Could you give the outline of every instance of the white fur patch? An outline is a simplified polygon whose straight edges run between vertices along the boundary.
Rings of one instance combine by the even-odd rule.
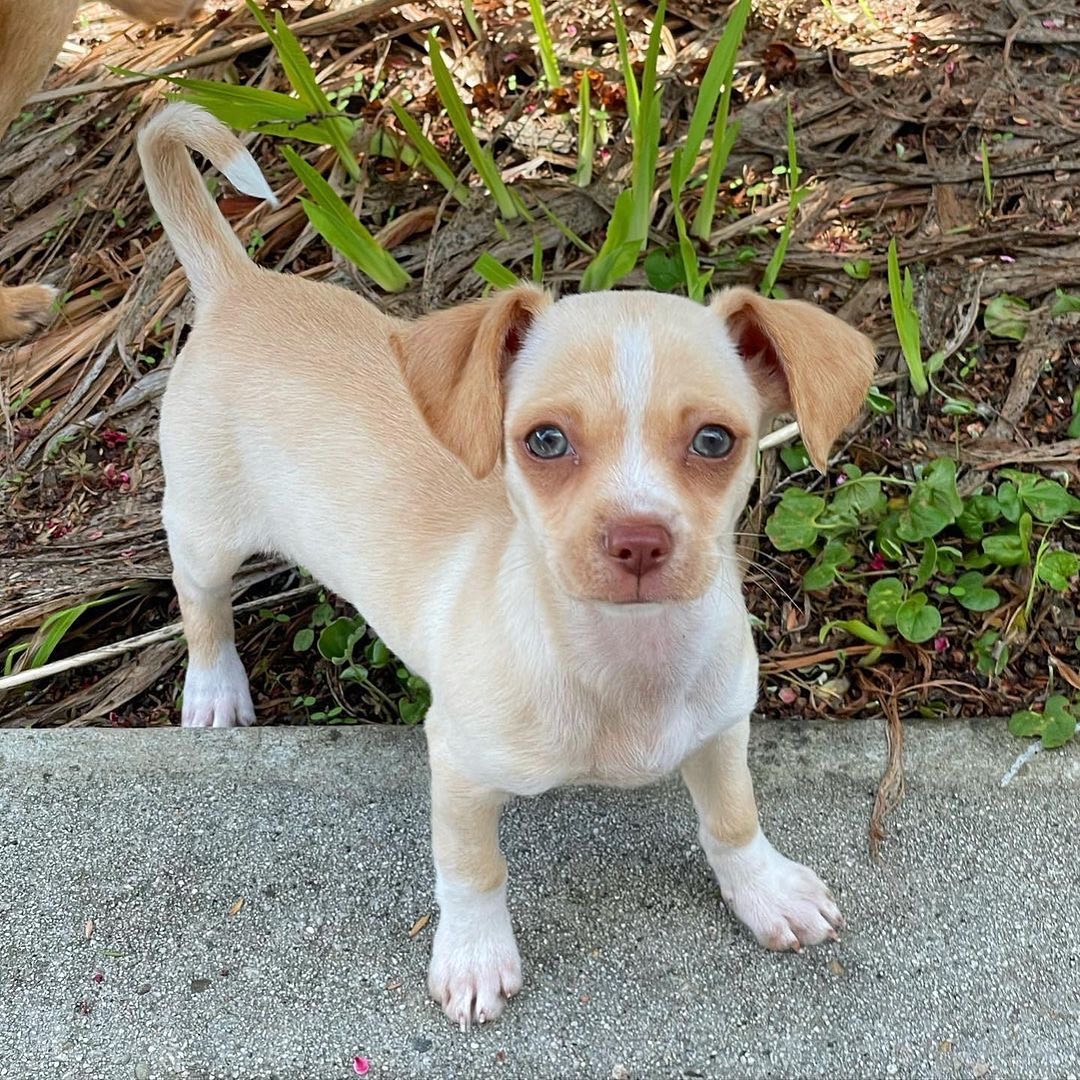
[[[750,930],[761,945],[774,950],[795,950],[836,937],[836,931],[842,924],[841,914],[826,887],[810,869],[785,857],[775,849],[760,830],[748,844],[738,847],[719,843],[702,827],[699,838],[718,880],[725,903]]]
[[[507,908],[505,883],[490,891],[480,892],[463,882],[452,881],[436,871],[436,895],[440,910],[429,969],[428,991],[442,1006],[447,1017],[464,1030],[477,1023],[494,1019],[501,1013],[506,999],[518,992],[522,984],[520,959]]]
[[[619,401],[623,408],[625,417],[625,431],[623,449],[613,470],[609,489],[616,502],[629,515],[662,514],[673,511],[672,500],[660,468],[650,458],[645,439],[645,418],[654,376],[654,357],[652,344],[645,325],[633,324],[619,329],[615,337],[615,384]]]
[[[243,193],[266,201],[275,208],[280,204],[252,155],[246,149],[240,148],[234,156],[220,165],[221,170],[235,188]]]
[[[189,662],[184,684],[181,722],[183,727],[224,727],[247,726],[254,722],[255,716],[247,678],[242,662],[233,645],[222,647],[220,655],[213,665],[202,666]]]

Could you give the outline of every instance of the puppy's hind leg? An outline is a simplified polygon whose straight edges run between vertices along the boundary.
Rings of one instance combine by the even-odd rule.
[[[168,524],[169,545],[174,567],[173,580],[177,591],[188,649],[188,666],[184,684],[181,719],[184,727],[229,727],[253,724],[255,716],[246,674],[235,645],[231,592],[232,577],[248,553],[215,542],[205,532],[197,533],[171,520]]]

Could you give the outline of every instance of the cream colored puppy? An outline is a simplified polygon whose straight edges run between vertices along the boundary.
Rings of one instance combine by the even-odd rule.
[[[524,285],[411,323],[392,319],[348,291],[256,269],[216,209],[185,149],[194,147],[246,192],[272,197],[253,160],[220,124],[194,107],[173,104],[147,123],[139,142],[149,193],[198,299],[196,325],[173,371],[162,405],[161,447],[167,478],[164,514],[190,653],[181,715],[184,725],[226,727],[255,719],[245,674],[234,645],[229,582],[244,558],[260,550],[283,553],[356,605],[394,651],[433,686],[433,704],[426,726],[432,777],[433,842],[439,915],[428,986],[453,1022],[492,1020],[523,983],[506,897],[506,864],[498,844],[499,813],[506,799],[572,783],[644,784],[679,768],[699,813],[701,842],[727,904],[765,947],[788,950],[834,937],[841,915],[818,876],[774,850],[759,826],[746,758],[749,715],[757,696],[757,661],[741,590],[734,534],[755,474],[755,444],[773,413],[794,410],[813,460],[824,468],[829,447],[863,402],[874,364],[868,339],[806,302],[767,300],[744,288],[724,291],[708,306],[653,293],[603,292],[551,301],[540,289]]]

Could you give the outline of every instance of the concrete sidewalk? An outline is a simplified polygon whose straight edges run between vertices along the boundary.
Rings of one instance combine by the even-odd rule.
[[[999,780],[1022,747],[990,721],[915,725],[907,730],[907,798],[893,819],[882,865],[868,861],[865,828],[885,750],[879,724],[803,726],[758,723],[751,755],[766,829],[780,849],[809,863],[832,885],[850,923],[841,943],[790,956],[761,952],[725,911],[695,842],[690,801],[676,783],[632,793],[580,788],[512,806],[503,832],[511,868],[511,904],[525,966],[526,989],[497,1024],[461,1035],[425,997],[424,974],[434,922],[408,933],[433,907],[428,857],[427,780],[422,738],[415,732],[329,729],[214,732],[80,730],[0,733],[0,1078],[205,1078],[347,1080],[361,1054],[375,1077],[1063,1077],[1080,1075],[1080,752],[1041,754],[1004,789]]]

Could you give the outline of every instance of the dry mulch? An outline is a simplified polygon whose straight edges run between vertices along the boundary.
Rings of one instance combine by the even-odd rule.
[[[743,125],[727,174],[744,182],[726,192],[707,256],[716,259],[715,284],[756,282],[768,261],[784,211],[785,114],[791,102],[803,175],[812,182],[780,278],[786,290],[835,309],[875,339],[882,363],[878,382],[898,403],[893,415],[869,417],[846,447],[848,461],[911,478],[913,463],[941,453],[956,457],[972,480],[1003,464],[1050,470],[1080,484],[1080,442],[1065,437],[1080,369],[1075,316],[1049,317],[1055,291],[1080,284],[1080,220],[1074,200],[1080,166],[1080,22],[1070,5],[976,2],[958,4],[871,0],[872,24],[857,3],[757,2],[739,57],[733,113]],[[18,347],[0,348],[4,467],[0,500],[0,658],[53,614],[95,599],[65,636],[54,659],[164,626],[177,618],[158,510],[162,479],[155,437],[157,399],[193,316],[184,281],[145,199],[132,138],[142,116],[168,89],[161,82],[123,83],[105,65],[286,88],[281,69],[247,10],[215,2],[189,27],[138,28],[100,5],[88,6],[48,82],[0,147],[0,264],[5,282],[49,279],[64,290],[64,312],[48,332]],[[588,190],[574,187],[575,129],[567,95],[544,93],[524,0],[475,0],[486,35],[476,42],[456,5],[376,3],[280,4],[330,91],[365,121],[363,137],[396,125],[384,100],[399,94],[458,166],[466,163],[436,102],[424,51],[425,33],[437,27],[504,169],[527,199],[541,200],[573,230],[596,244],[630,166],[610,12],[596,2],[546,4],[566,72],[591,70],[613,131]],[[844,613],[798,590],[806,557],[775,555],[764,541],[751,545],[750,604],[760,621],[767,705],[801,715],[1001,714],[1044,690],[1050,655],[1068,656],[1079,630],[1073,594],[1045,597],[1001,679],[977,677],[965,650],[906,647],[870,668],[852,670],[832,639],[819,645],[819,626]],[[469,268],[481,249],[528,275],[534,234],[520,226],[496,235],[489,199],[458,209],[424,176],[372,155],[351,203],[416,280],[406,293],[386,299],[307,227],[293,179],[272,139],[250,141],[283,205],[274,210],[221,188],[218,203],[263,266],[342,282],[405,315],[479,294],[484,284]],[[341,718],[395,719],[385,699],[340,686],[327,663],[294,653],[291,642],[324,598],[295,571],[264,559],[238,581],[239,636],[261,717],[287,719],[337,703]],[[170,639],[0,697],[0,723],[170,723],[181,678],[182,644]],[[910,393],[888,307],[884,251],[893,234],[913,271],[926,344],[978,357],[972,375],[957,387],[979,410],[961,419],[938,415]],[[726,6],[689,2],[670,5],[660,74],[667,81],[663,161],[677,143]],[[1028,300],[1036,313],[1024,344],[991,338],[978,316],[987,299],[1004,291]],[[541,228],[546,282],[556,291],[573,291],[587,260],[555,227]],[[789,476],[768,453],[747,531],[758,532]],[[669,201],[663,191],[654,225],[655,247],[674,240]],[[332,151],[295,144],[341,190]],[[643,49],[648,8],[636,4],[626,13],[635,48]],[[993,203],[985,205],[980,147],[985,139],[993,166]],[[843,268],[857,258],[870,262],[869,278],[855,281]],[[640,268],[624,284],[646,286]]]

